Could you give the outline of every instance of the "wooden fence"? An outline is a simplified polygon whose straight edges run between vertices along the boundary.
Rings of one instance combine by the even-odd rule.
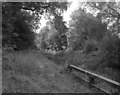
[[[88,75],[89,79],[88,83],[89,81],[89,87],[92,88],[90,87],[95,87],[101,90],[106,93],[110,94],[112,92],[108,92],[102,89],[101,89],[95,85],[95,80],[96,78],[101,79],[101,80],[106,82],[110,84],[111,85],[115,86],[117,88],[117,92],[115,93],[120,93],[120,83],[107,78],[97,74],[91,72],[80,68],[76,66],[72,65],[67,65],[67,69],[69,69],[69,71],[75,70],[87,75]]]

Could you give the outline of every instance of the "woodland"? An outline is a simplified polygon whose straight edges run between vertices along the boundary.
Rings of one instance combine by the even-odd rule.
[[[109,78],[120,82],[119,72],[120,68],[120,64],[118,59],[120,58],[120,2],[79,2],[79,6],[71,15],[71,20],[68,22],[65,21],[63,16],[64,12],[68,9],[71,4],[72,3],[67,1],[61,2],[52,2],[47,0],[43,2],[2,2],[2,57],[3,61],[2,66],[3,72],[3,92],[14,92],[16,87],[17,86],[12,87],[13,84],[9,84],[12,86],[8,86],[9,83],[7,83],[6,76],[9,80],[8,74],[11,72],[13,78],[20,80],[18,76],[13,76],[13,75],[18,73],[22,75],[27,76],[30,78],[29,73],[33,74],[33,76],[39,72],[37,64],[36,66],[31,63],[32,61],[36,64],[38,59],[42,59],[41,55],[37,58],[31,54],[36,54],[39,52],[51,61],[56,63],[59,66],[63,66],[67,63],[68,64],[73,64],[82,68],[85,68],[96,73],[103,74]],[[47,21],[42,28],[42,22],[43,24],[42,17]],[[18,57],[20,60],[16,61],[18,59],[14,59],[13,56],[16,58]],[[23,92],[28,91],[28,92],[31,90],[21,90]],[[25,60],[24,60],[20,58],[25,56]],[[20,56],[21,52],[24,52],[23,55]],[[27,56],[31,56],[27,60]],[[32,92],[40,92],[36,90]],[[12,63],[17,61],[17,64]],[[26,59],[28,62],[25,63]],[[30,53],[25,53],[29,51]],[[35,87],[29,89],[37,88]],[[15,90],[19,92],[19,90]],[[32,51],[35,50],[35,52]]]

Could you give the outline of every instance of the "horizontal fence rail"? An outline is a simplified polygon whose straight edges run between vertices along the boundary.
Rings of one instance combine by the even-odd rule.
[[[117,93],[120,93],[119,90],[120,92],[120,83],[115,81],[102,76],[91,72],[80,68],[76,66],[72,65],[67,65],[67,69],[69,69],[69,71],[75,70],[87,75],[88,75],[89,79],[88,83],[89,81],[89,87],[91,88],[93,86],[99,89],[101,88],[98,88],[98,87],[94,85],[94,82],[95,78],[101,79],[102,80],[110,84],[115,86],[117,89],[118,90]],[[105,92],[105,91],[104,90],[104,92]],[[107,93],[108,93],[108,92],[107,91]]]

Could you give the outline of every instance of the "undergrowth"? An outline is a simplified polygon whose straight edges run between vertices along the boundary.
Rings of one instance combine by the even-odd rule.
[[[24,93],[28,92],[26,93],[37,92],[41,92],[40,90],[40,86],[38,86],[34,79],[36,79],[39,74],[40,76],[41,70],[40,72],[39,64],[38,64],[33,60],[33,56],[28,53],[26,56],[26,54],[22,54],[19,52],[11,54],[10,53],[3,56],[2,58],[3,62],[2,67],[3,85],[2,89],[3,93],[20,93],[20,92]],[[23,52],[26,53],[28,52]]]
[[[88,70],[92,71],[92,72],[100,74],[112,79],[118,81],[120,81],[120,77],[118,76],[120,73],[119,74],[119,69],[109,67],[109,66],[106,60],[104,60],[104,55],[103,53],[99,51],[95,51],[90,53],[85,53],[82,51],[72,51],[74,52],[70,52],[65,54],[61,56],[60,54],[58,55],[52,55],[48,56],[50,55],[46,56],[51,60],[55,62],[57,65],[58,63],[62,65],[65,64],[72,64]]]

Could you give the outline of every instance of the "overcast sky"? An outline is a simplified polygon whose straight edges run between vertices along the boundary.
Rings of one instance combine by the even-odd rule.
[[[75,11],[78,7],[79,5],[79,1],[81,0],[68,0],[68,1],[72,2],[70,6],[66,12],[65,12],[63,16],[64,20],[68,22],[70,20],[70,16],[74,10]]]

